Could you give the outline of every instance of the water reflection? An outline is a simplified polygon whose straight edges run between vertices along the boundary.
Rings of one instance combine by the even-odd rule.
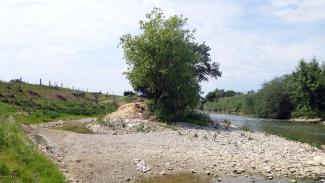
[[[261,131],[281,136],[291,140],[295,140],[317,146],[324,145],[325,143],[325,125],[321,124],[304,123],[298,122],[293,122],[281,120],[264,119],[235,115],[224,114],[210,113],[210,118],[218,120],[222,120],[226,119],[232,122],[233,124],[250,129],[254,131]]]

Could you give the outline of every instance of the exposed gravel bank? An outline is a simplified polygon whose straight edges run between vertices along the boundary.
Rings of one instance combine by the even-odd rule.
[[[109,135],[97,134],[93,135],[85,134],[80,134],[45,128],[41,125],[33,126],[33,133],[38,137],[39,147],[51,155],[74,182],[121,182],[132,181],[141,174],[149,175],[154,174],[160,175],[178,173],[201,173],[215,175],[261,174],[267,176],[282,176],[305,177],[320,179],[325,177],[325,153],[309,145],[286,140],[278,136],[242,131],[231,128],[227,130],[223,128],[217,130],[213,128],[198,129],[186,125],[180,124],[175,127],[148,133],[134,132],[126,134]]]

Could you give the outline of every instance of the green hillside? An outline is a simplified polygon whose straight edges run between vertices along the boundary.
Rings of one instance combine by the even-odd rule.
[[[129,97],[107,95],[96,93],[78,91],[66,88],[42,86],[25,83],[18,80],[10,82],[0,82],[0,182],[28,182],[60,183],[66,182],[65,178],[55,165],[46,157],[39,152],[26,136],[21,125],[23,123],[28,124],[52,121],[63,119],[76,119],[89,116],[100,116],[115,111],[118,106],[130,101],[133,99]]]
[[[88,116],[94,116],[109,113],[115,110],[120,105],[131,100],[127,97],[107,95],[98,93],[78,91],[67,88],[51,87],[40,85],[36,85],[25,83],[16,80],[9,82],[0,82],[0,110],[2,113],[1,108],[6,108],[10,107],[10,113],[19,121],[26,123],[34,123],[45,122],[60,119],[73,119]]]

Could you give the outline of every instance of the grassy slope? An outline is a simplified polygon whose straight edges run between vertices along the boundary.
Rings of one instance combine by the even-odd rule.
[[[62,119],[80,118],[86,116],[96,116],[111,112],[115,110],[117,105],[128,102],[128,98],[117,96],[107,96],[102,94],[88,93],[62,88],[57,88],[20,83],[10,83],[0,82],[0,182],[34,182],[55,183],[66,182],[65,178],[53,163],[39,152],[26,137],[21,127],[22,123],[28,124],[37,123]],[[13,116],[15,120],[8,120],[9,116]]]
[[[2,103],[10,104],[18,111],[12,114],[17,120],[26,123],[34,123],[51,121],[59,119],[76,118],[100,115],[114,111],[118,105],[129,102],[127,97],[103,95],[103,94],[75,91],[65,88],[59,88],[35,85],[24,83],[10,83],[0,82],[0,108]]]
[[[5,104],[1,104],[0,107],[0,182],[27,182],[36,183],[40,182],[49,183],[57,183],[66,182],[66,181],[63,175],[51,161],[40,153],[32,144],[25,135],[21,128],[21,126],[19,122],[12,120],[8,120],[9,115],[16,111],[15,108]]]

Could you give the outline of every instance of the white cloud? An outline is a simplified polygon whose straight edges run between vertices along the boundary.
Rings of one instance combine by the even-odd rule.
[[[241,19],[247,10],[237,1],[221,0],[217,1],[156,0],[68,0],[0,0],[0,7],[0,79],[7,79],[22,76],[30,81],[37,82],[39,78],[55,81],[62,82],[66,85],[112,92],[121,94],[125,90],[131,88],[122,73],[127,67],[124,61],[121,48],[117,48],[120,36],[127,33],[135,34],[138,30],[138,21],[154,7],[161,7],[167,15],[182,14],[189,19],[189,27],[197,28],[196,37],[199,42],[206,41],[212,48],[211,53],[213,60],[220,62],[223,76],[220,80],[204,83],[202,88],[206,91],[211,90],[217,87],[222,88],[244,90],[257,89],[262,82],[275,76],[290,72],[301,57],[319,56],[324,59],[324,39],[314,37],[307,40],[285,43],[266,32],[259,32],[252,30],[241,30],[237,23],[251,20]],[[311,21],[322,20],[324,13],[319,10],[324,8],[322,1],[311,1],[307,6],[305,1],[284,1],[274,0],[265,14],[273,14],[288,21]],[[302,14],[303,10],[310,10],[306,13]]]
[[[167,15],[177,14],[181,13],[190,18],[192,25],[199,26],[203,34],[214,27],[221,29],[225,26],[228,19],[234,16],[238,8],[234,3],[223,1],[208,3],[193,1],[189,1],[136,0],[132,1],[124,0],[117,1],[113,0],[106,1],[98,0],[57,0],[53,1],[47,0],[1,0],[0,5],[0,63],[5,66],[0,68],[1,76],[4,80],[22,76],[30,80],[36,81],[40,78],[63,81],[69,85],[90,86],[95,90],[107,90],[118,93],[129,87],[128,82],[121,73],[127,68],[122,58],[121,50],[117,48],[120,36],[126,33],[136,33],[138,28],[138,21],[154,7],[160,7],[165,10]],[[209,18],[216,20],[211,28]]]
[[[311,22],[316,21],[325,20],[325,1],[323,0],[272,0],[271,7],[271,13],[275,16],[289,22]]]

